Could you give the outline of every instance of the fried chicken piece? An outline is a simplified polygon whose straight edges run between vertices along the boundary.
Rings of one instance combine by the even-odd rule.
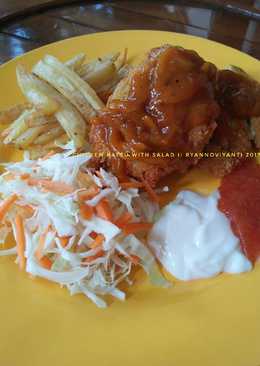
[[[245,120],[232,119],[227,115],[222,115],[221,119],[218,120],[218,125],[213,135],[211,140],[205,149],[205,152],[215,152],[213,153],[224,152],[237,153],[235,157],[230,153],[230,157],[219,157],[205,158],[200,161],[199,166],[203,169],[207,170],[217,177],[222,177],[230,172],[234,168],[243,162],[245,158],[245,153],[253,150],[253,149],[250,137],[251,136],[249,126]]]
[[[260,116],[260,84],[256,81],[249,77],[246,73],[239,69],[241,72],[236,72],[229,70],[221,70],[217,72],[216,91],[216,96],[217,100],[222,108],[227,113],[232,117],[240,119],[247,119],[251,117],[256,117]]]
[[[250,125],[252,137],[254,140],[254,141],[256,148],[260,149],[260,117],[255,117],[250,119]]]
[[[131,152],[140,153],[136,158],[124,159],[106,157],[98,161],[113,171],[120,179],[125,175],[131,176],[140,180],[145,179],[151,186],[155,186],[160,178],[172,172],[184,172],[191,166],[197,163],[197,160],[179,159],[156,159],[153,153],[172,152],[201,152],[209,141],[216,126],[216,119],[219,113],[219,107],[215,100],[213,87],[210,75],[205,70],[205,62],[196,52],[166,45],[151,50],[143,63],[132,71],[128,77],[121,82],[109,100],[107,108],[97,117],[92,120],[90,140],[94,152],[110,153]],[[149,158],[139,157],[141,153],[150,153]]]
[[[211,68],[212,81],[215,78],[216,99],[221,107],[221,114],[217,121],[217,126],[211,139],[205,150],[208,152],[237,152],[246,153],[254,150],[253,142],[258,149],[260,145],[260,84],[254,80],[240,68],[232,66],[232,70],[221,70],[214,73]],[[245,154],[240,157],[230,158],[215,158],[206,159],[200,162],[201,167],[210,171],[216,176],[222,177],[228,173],[236,166],[242,162]]]

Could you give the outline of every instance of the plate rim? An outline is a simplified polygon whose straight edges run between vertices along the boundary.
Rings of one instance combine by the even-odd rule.
[[[75,39],[79,39],[90,38],[94,37],[98,35],[100,36],[110,34],[136,33],[158,33],[165,34],[180,35],[191,39],[195,39],[200,41],[204,43],[211,43],[225,48],[231,50],[236,53],[241,54],[247,57],[253,61],[260,61],[256,58],[242,51],[227,45],[223,43],[206,38],[179,32],[164,31],[160,30],[152,29],[125,29],[121,30],[104,31],[80,35],[67,38],[45,44],[41,46],[28,51],[14,57],[0,65],[0,72],[6,66],[16,62],[21,59],[33,53],[38,50],[43,50],[53,45],[58,45],[62,43],[68,43]]]

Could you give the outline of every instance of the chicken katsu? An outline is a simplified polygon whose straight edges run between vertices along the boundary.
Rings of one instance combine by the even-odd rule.
[[[251,78],[242,70],[236,67],[232,67],[232,70],[220,70],[215,73],[215,89],[216,99],[220,107],[220,113],[217,122],[217,126],[211,139],[205,150],[208,152],[217,152],[221,151],[230,152],[237,152],[242,153],[240,157],[225,158],[219,159],[220,158],[201,159],[199,166],[206,169],[216,176],[221,177],[229,173],[232,169],[240,164],[244,161],[245,157],[244,153],[252,151],[260,146],[260,84]]]
[[[216,126],[216,122],[219,112],[219,108],[214,98],[214,91],[209,76],[203,71],[204,60],[195,52],[167,45],[159,48],[152,49],[144,62],[131,73],[127,80],[123,80],[110,99],[107,107],[100,116],[92,120],[90,139],[94,151],[102,151],[125,152],[129,151],[146,152],[165,152],[174,151],[179,152],[202,151],[210,139]],[[195,160],[140,158],[134,159],[106,159],[105,163],[117,176],[121,176],[125,173],[138,179],[145,179],[154,187],[160,178],[174,171],[182,172],[197,162]]]
[[[212,64],[205,61],[194,51],[168,45],[165,45],[151,50],[142,64],[133,69],[126,78],[121,81],[108,101],[107,105],[100,115],[93,119],[90,134],[90,141],[93,151],[105,153],[104,158],[99,159],[98,163],[110,169],[120,178],[126,175],[147,181],[151,186],[155,186],[160,179],[172,172],[182,173],[198,163],[198,159],[185,159],[181,158],[169,159],[157,159],[151,156],[143,158],[140,152],[176,152],[183,153],[187,152],[218,151],[249,151],[253,148],[250,129],[245,121],[249,118],[260,116],[260,85],[242,72],[227,70],[219,70]],[[212,159],[201,164],[202,168],[210,168],[216,175],[223,176],[239,163],[240,159]],[[106,153],[115,153],[117,152],[135,152],[140,153],[134,158],[107,157]]]

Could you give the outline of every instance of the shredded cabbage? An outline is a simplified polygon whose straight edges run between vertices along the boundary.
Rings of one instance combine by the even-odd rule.
[[[83,293],[97,305],[102,308],[106,306],[104,296],[111,295],[120,300],[125,300],[125,293],[118,289],[118,285],[123,281],[132,284],[129,276],[134,265],[139,265],[147,272],[153,284],[163,286],[168,285],[158,270],[155,259],[143,243],[133,234],[126,236],[123,231],[129,222],[118,224],[127,212],[131,223],[147,221],[151,223],[158,208],[136,189],[123,190],[116,177],[102,169],[97,172],[91,171],[87,166],[91,154],[82,154],[74,155],[74,147],[72,141],[64,147],[65,152],[55,154],[45,159],[31,160],[26,153],[23,161],[4,165],[6,170],[0,177],[0,194],[3,200],[16,196],[6,211],[0,229],[0,243],[5,243],[8,234],[12,232],[17,245],[10,249],[0,251],[0,256],[7,255],[17,255],[17,263],[21,264],[21,250],[17,250],[22,244],[20,234],[23,229],[25,245],[23,255],[26,261],[25,270],[29,273],[66,286],[72,295],[78,293]],[[104,199],[107,203],[113,215],[112,222],[98,215],[96,208]],[[91,186],[83,186],[79,179],[79,175],[86,175],[87,180]],[[22,228],[17,232],[17,216],[22,217]],[[82,207],[91,211],[90,216],[86,218],[82,213]],[[95,188],[94,196],[88,196],[88,191],[90,187]]]

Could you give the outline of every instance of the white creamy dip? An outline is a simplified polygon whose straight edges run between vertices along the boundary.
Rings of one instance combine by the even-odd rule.
[[[149,234],[148,243],[157,258],[168,271],[177,278],[183,280],[188,280],[211,277],[215,276],[221,272],[236,273],[246,272],[252,269],[252,264],[240,250],[239,240],[233,233],[228,219],[217,207],[219,195],[218,190],[209,196],[205,197],[190,191],[181,191],[177,196],[175,200],[168,204],[161,212],[157,221],[156,221]]]

